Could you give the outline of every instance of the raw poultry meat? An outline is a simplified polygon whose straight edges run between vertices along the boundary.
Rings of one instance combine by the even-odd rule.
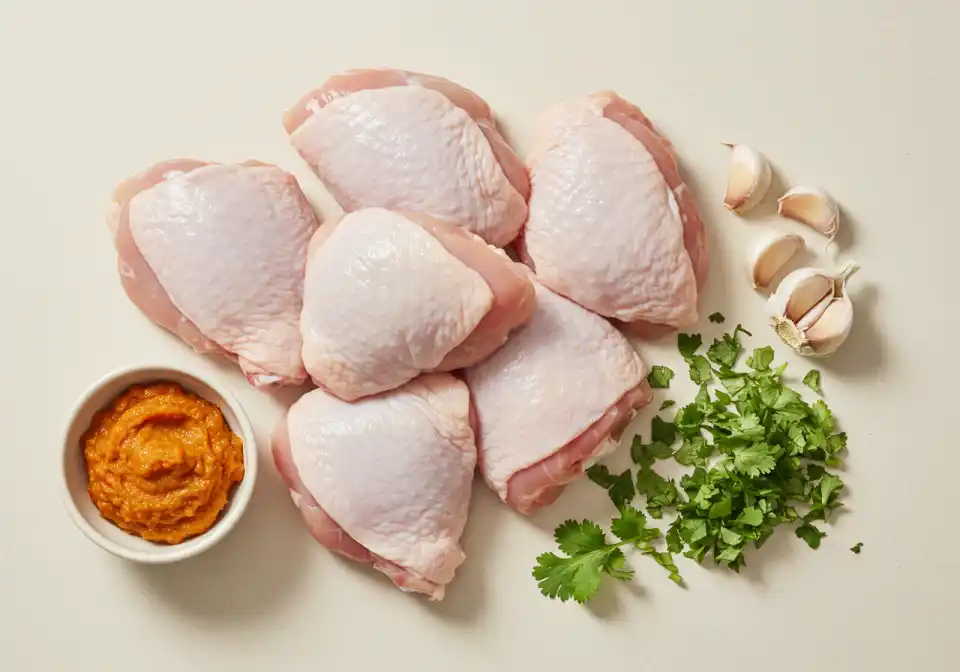
[[[184,159],[162,162],[117,186],[108,216],[118,255],[118,270],[126,294],[144,314],[201,352],[221,353],[236,360],[251,383],[259,387],[302,383],[307,377],[301,358],[300,317],[307,247],[318,224],[294,177],[276,167],[252,161],[237,165],[222,165]]]
[[[388,576],[402,590],[423,593],[438,601],[465,557],[458,542],[466,521],[476,459],[475,437],[470,418],[470,398],[465,384],[447,373],[427,374],[396,390],[349,404],[319,389],[308,393],[292,406],[275,431],[272,447],[275,463],[314,537],[326,547],[356,561],[371,565]]]
[[[497,129],[491,109],[481,97],[449,80],[419,73],[388,69],[352,70],[332,77],[322,86],[308,93],[285,114],[284,124],[295,147],[347,212],[370,206],[423,212],[473,231],[490,244],[502,247],[514,239],[526,218],[529,183],[525,167]]]
[[[539,121],[536,145],[527,162],[531,172],[529,215],[518,249],[543,284],[598,314],[637,325],[638,331],[652,333],[660,330],[650,324],[676,328],[688,326],[697,320],[698,289],[706,278],[708,260],[703,225],[691,193],[681,179],[671,145],[638,108],[613,93],[604,91],[581,101],[561,104],[548,111]]]
[[[424,371],[459,369],[482,361],[505,342],[510,332],[528,320],[534,308],[534,291],[523,267],[465,230],[424,215],[368,207],[321,227],[310,244],[301,321],[304,365],[317,384],[347,401],[398,387]]]
[[[586,466],[613,448],[637,409],[649,403],[652,394],[645,377],[647,368],[625,338],[607,321],[535,282],[537,306],[530,322],[488,359],[465,372],[479,422],[478,448],[481,472],[489,486],[510,506],[525,514],[554,501],[568,483],[581,474]]]

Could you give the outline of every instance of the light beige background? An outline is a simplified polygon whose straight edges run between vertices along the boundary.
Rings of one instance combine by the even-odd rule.
[[[0,9],[0,139],[2,360],[0,489],[0,670],[458,670],[709,669],[850,670],[953,669],[958,607],[957,454],[957,158],[960,154],[959,4],[942,0],[701,1],[579,0],[260,2],[6,1]],[[464,543],[468,558],[443,603],[434,605],[400,593],[378,576],[334,558],[312,542],[268,460],[265,438],[293,394],[263,395],[246,386],[236,370],[195,356],[140,316],[121,291],[102,214],[113,183],[159,159],[181,155],[228,162],[253,157],[290,168],[326,213],[334,209],[288,145],[279,120],[284,108],[337,69],[383,64],[429,71],[458,80],[488,98],[519,150],[528,149],[537,113],[556,101],[611,87],[640,104],[674,141],[703,207],[714,258],[703,314],[718,310],[754,330],[758,344],[771,342],[760,301],[743,281],[745,249],[769,230],[795,228],[772,217],[743,221],[721,210],[727,141],[749,142],[769,154],[785,182],[823,184],[846,208],[841,252],[864,265],[852,286],[858,314],[854,333],[840,354],[822,365],[827,396],[850,436],[849,507],[816,553],[783,530],[740,576],[680,561],[690,589],[678,590],[650,560],[635,558],[636,585],[605,591],[589,609],[542,598],[529,574],[535,555],[551,548],[550,529],[566,516],[610,516],[602,491],[580,482],[553,508],[527,521],[510,513],[479,485]],[[202,558],[161,569],[132,566],[100,552],[73,528],[56,497],[60,421],[87,384],[115,366],[151,361],[188,365],[223,376],[247,406],[263,443],[264,469],[249,512],[232,536]],[[672,344],[642,347],[649,361],[680,366]],[[693,393],[688,383],[671,391],[681,402]],[[866,544],[860,557],[846,550],[858,540]],[[796,375],[807,365],[790,357]]]

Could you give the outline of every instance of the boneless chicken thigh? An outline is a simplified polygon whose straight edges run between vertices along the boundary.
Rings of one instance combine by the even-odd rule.
[[[478,420],[478,446],[481,472],[488,485],[510,506],[525,515],[555,500],[567,484],[583,473],[585,467],[613,448],[637,410],[652,399],[644,364],[625,338],[605,320],[535,282],[537,306],[530,322],[487,360],[465,371]]]
[[[273,458],[313,536],[325,547],[384,572],[400,589],[422,593],[438,601],[465,557],[458,542],[466,521],[476,459],[475,437],[470,420],[470,400],[466,385],[449,374],[427,374],[398,389],[349,404],[319,389],[308,393],[294,404],[278,426],[273,439]]]
[[[675,328],[688,326],[697,320],[698,289],[707,275],[707,252],[703,225],[688,187],[682,182],[671,146],[636,106],[607,91],[580,101],[561,104],[548,111],[539,122],[535,147],[527,162],[532,176],[528,219],[518,248],[543,284],[596,313],[628,323],[650,323]]]
[[[221,353],[237,361],[253,385],[300,384],[307,378],[301,359],[300,317],[307,247],[318,224],[294,177],[276,167],[253,161],[238,165],[211,164],[190,160],[177,160],[160,163],[117,186],[107,220],[114,235],[121,282],[129,298],[147,317],[177,335],[199,352]]]
[[[370,206],[422,212],[463,227],[496,246],[504,246],[514,239],[525,220],[529,183],[525,167],[497,129],[491,109],[481,97],[449,80],[419,73],[388,69],[351,70],[334,76],[318,89],[308,93],[285,115],[284,124],[295,147],[347,212]]]
[[[369,208],[351,213],[320,228],[310,245],[301,322],[305,366],[317,384],[347,401],[398,387],[425,371],[449,371],[478,363],[506,342],[509,333],[528,320],[534,308],[534,290],[522,267],[469,232],[424,215]]]

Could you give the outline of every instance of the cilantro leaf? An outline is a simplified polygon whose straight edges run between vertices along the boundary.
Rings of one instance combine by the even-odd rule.
[[[677,431],[674,423],[668,422],[657,416],[652,418],[651,431],[652,437],[654,442],[662,442],[668,447],[674,443],[676,439],[676,435]]]
[[[721,551],[716,557],[717,562],[725,562],[734,569],[737,570],[741,563],[737,562],[742,559],[743,547],[741,546],[729,546]]]
[[[758,527],[764,522],[764,515],[761,510],[752,506],[744,508],[744,509],[738,518],[738,522],[751,527]]]
[[[775,410],[796,409],[801,409],[798,419],[802,418],[807,414],[806,410],[802,407],[803,403],[799,394],[794,390],[784,387],[778,387],[779,393],[772,406]]]
[[[819,371],[814,369],[809,371],[803,378],[803,384],[805,385],[822,397],[821,382],[821,375]]]
[[[678,348],[680,353],[686,361],[692,358],[696,352],[702,345],[702,338],[700,334],[694,334],[678,333]]]
[[[673,451],[670,446],[662,441],[658,440],[644,446],[644,450],[646,455],[655,460],[666,459],[673,456]]]
[[[812,406],[813,417],[818,427],[828,434],[834,431],[834,425],[832,417],[832,413],[829,408],[823,400],[817,400]]]
[[[774,359],[775,355],[773,348],[769,346],[755,349],[752,356],[747,361],[747,366],[757,371],[765,371],[769,370],[771,364]]]
[[[690,518],[679,520],[680,526],[680,530],[679,534],[680,538],[691,545],[707,537],[707,523],[706,519]]]
[[[776,466],[776,458],[777,448],[761,442],[734,450],[734,469],[755,478],[763,474],[770,473]]]
[[[696,436],[692,437],[685,437],[681,446],[674,457],[681,464],[685,466],[702,466],[706,464],[706,459],[713,451],[713,447],[701,436]]]
[[[636,435],[632,440],[630,450],[631,458],[634,464],[643,465],[649,465],[653,463],[653,458],[646,453],[642,438],[640,435]]]
[[[863,546],[863,542],[859,542],[849,549],[849,550],[855,554],[860,554]]]
[[[624,558],[621,550],[615,549],[608,552],[599,551],[569,558],[563,558],[551,553],[545,553],[537,558],[537,566],[532,570],[543,595],[565,602],[571,598],[580,604],[593,598],[600,587],[602,576],[605,572],[618,579],[625,580],[632,576],[632,572],[622,570]]]
[[[667,367],[658,365],[652,366],[647,378],[651,388],[658,389],[662,389],[669,388],[670,382],[675,376],[674,371]]]
[[[560,549],[569,555],[578,555],[603,548],[606,543],[602,530],[596,523],[585,521],[579,523],[573,520],[567,520],[555,529],[555,539]]]
[[[818,499],[816,503],[825,507],[831,504],[836,493],[845,486],[844,482],[834,474],[826,473],[821,479],[814,491]]]
[[[665,537],[668,551],[672,553],[680,553],[683,549],[683,541],[680,536],[679,518],[669,529]]]
[[[742,349],[736,335],[725,334],[721,339],[715,339],[713,343],[707,351],[708,358],[715,364],[732,368],[735,364],[739,356]]]
[[[615,482],[608,490],[608,494],[613,503],[618,509],[633,501],[635,494],[635,488],[631,471],[627,469],[616,478]]]
[[[629,469],[618,475],[613,475],[605,465],[593,465],[585,471],[590,480],[607,490],[609,495],[615,506],[619,509],[633,500],[636,495],[632,474]]]
[[[730,515],[732,508],[732,499],[728,496],[712,505],[708,515],[710,519],[724,518]]]
[[[675,405],[676,402],[673,400],[664,400],[658,410],[662,411],[671,407]]]
[[[723,542],[731,546],[737,546],[743,544],[743,537],[739,534],[725,527],[721,527],[720,532],[720,537]]]
[[[680,575],[672,555],[668,552],[658,552],[652,548],[644,551],[644,555],[652,557],[658,564],[669,572],[669,579],[680,586],[684,585],[682,576]]]
[[[805,523],[797,528],[795,532],[797,537],[802,539],[813,549],[818,549],[822,539],[826,534],[822,532],[817,528],[809,523]]]
[[[631,506],[626,506],[621,509],[620,516],[611,522],[611,532],[619,539],[624,542],[633,544],[638,547],[647,547],[650,542],[660,537],[660,530],[656,528],[648,528],[646,518],[641,511]]]
[[[713,312],[709,317],[709,321],[717,324],[721,324],[725,322],[725,316],[719,312]]]
[[[649,467],[641,467],[637,475],[636,489],[638,493],[647,496],[647,511],[654,518],[662,518],[662,508],[675,506],[679,500],[679,495],[674,482],[661,476]]]
[[[608,468],[604,465],[596,464],[586,469],[585,473],[590,480],[606,489],[612,487],[615,481]]]
[[[690,378],[693,382],[699,385],[708,382],[712,379],[712,368],[709,361],[703,355],[693,355],[688,361]]]

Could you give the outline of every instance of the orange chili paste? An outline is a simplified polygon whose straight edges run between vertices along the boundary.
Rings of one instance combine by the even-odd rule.
[[[91,426],[82,439],[87,470],[89,495],[104,517],[128,532],[154,542],[176,544],[209,530],[226,504],[231,490],[244,476],[242,440],[230,430],[216,405],[184,390],[178,384],[162,382],[145,386],[132,386],[94,416]]]

